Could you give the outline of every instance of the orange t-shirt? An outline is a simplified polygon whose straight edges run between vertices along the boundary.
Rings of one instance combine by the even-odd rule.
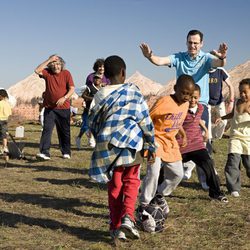
[[[158,144],[158,148],[156,152],[156,155],[166,162],[174,162],[182,160],[181,154],[179,150],[179,146],[177,141],[175,137],[183,123],[188,111],[189,104],[188,102],[178,105],[175,101],[171,96],[166,96],[159,99],[150,111],[150,115],[152,120],[154,124],[155,132],[155,138]]]

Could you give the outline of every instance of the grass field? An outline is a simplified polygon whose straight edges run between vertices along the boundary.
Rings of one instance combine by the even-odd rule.
[[[109,235],[107,196],[106,186],[91,181],[88,176],[88,170],[92,149],[85,147],[80,151],[76,150],[74,139],[80,128],[72,126],[72,157],[69,161],[62,159],[58,146],[58,141],[55,134],[53,136],[51,152],[52,157],[50,161],[39,161],[34,157],[38,152],[41,129],[40,125],[26,124],[25,129],[25,143],[24,152],[27,159],[18,160],[10,159],[6,166],[4,159],[0,159],[0,249],[113,249],[114,246]],[[170,207],[170,214],[165,224],[166,228],[164,232],[158,234],[140,233],[142,239],[119,244],[115,249],[238,249],[250,249],[250,182],[242,168],[242,187],[240,199],[229,196],[229,204],[221,204],[214,201],[210,201],[206,192],[200,189],[195,172],[189,181],[183,183],[174,191],[173,196],[167,199]],[[217,170],[221,178],[222,189],[226,191],[224,174],[223,170],[227,155],[227,140],[223,139],[214,145],[217,152],[214,156]],[[145,172],[145,165],[142,169],[142,177]],[[83,144],[87,142],[84,136]]]

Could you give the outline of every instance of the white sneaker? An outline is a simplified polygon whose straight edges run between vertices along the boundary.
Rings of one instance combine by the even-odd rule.
[[[77,136],[75,139],[75,144],[76,142],[77,149],[81,149],[81,138]]]
[[[96,144],[94,137],[91,135],[91,136],[88,140],[88,144],[91,148],[95,148]]]
[[[116,230],[112,230],[111,229],[110,234],[113,240],[118,239],[122,241],[126,241],[127,239],[125,234],[123,233],[125,232],[123,232],[118,229]]]
[[[70,159],[71,158],[69,154],[64,154],[63,157],[65,159]]]
[[[191,178],[192,174],[192,170],[184,170],[184,173],[183,180],[189,180]]]
[[[46,154],[40,153],[39,153],[35,156],[39,159],[46,160],[50,160],[50,157],[45,155]]]
[[[184,172],[183,180],[187,180],[191,178],[193,168],[194,169],[196,165],[193,161],[189,161],[187,162],[186,162],[183,164]]]
[[[126,236],[131,239],[139,239],[140,237],[138,230],[135,228],[135,224],[134,223],[130,218],[128,215],[126,215],[122,218],[122,222],[120,228],[120,229],[125,235]]]
[[[8,147],[4,147],[3,149],[3,153],[9,153]]]
[[[240,195],[238,191],[235,191],[231,192],[231,195],[236,198],[237,197],[241,196]]]
[[[95,148],[95,143],[89,143],[89,147],[94,148]]]

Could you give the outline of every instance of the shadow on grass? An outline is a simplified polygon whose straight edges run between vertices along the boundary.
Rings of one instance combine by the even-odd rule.
[[[201,200],[205,200],[210,201],[210,199],[207,193],[207,196],[199,195],[192,197],[188,196],[174,195],[170,195],[165,198],[168,199],[178,199],[183,201],[198,200],[198,199]]]
[[[193,189],[198,190],[202,189],[199,183],[195,182],[190,182],[182,181],[179,185],[179,186],[187,188],[189,188]]]
[[[71,147],[71,150],[80,151],[78,152],[83,151],[93,151],[93,148],[92,148],[88,146],[82,146],[81,149],[79,149],[76,147]]]
[[[88,174],[88,169],[83,169],[85,168],[80,169],[78,168],[64,167],[60,167],[45,165],[40,166],[34,165],[24,165],[28,163],[32,163],[37,162],[35,163],[44,162],[45,164],[45,161],[41,161],[35,160],[26,161],[20,160],[21,161],[20,164],[9,162],[7,164],[3,162],[0,163],[1,168],[2,167],[9,168],[20,168],[33,169],[36,171],[42,171],[40,172],[47,171],[56,171],[67,172],[75,174]]]
[[[242,184],[241,187],[246,188],[250,188],[250,185],[244,184]]]
[[[23,143],[26,149],[27,148],[33,148],[31,149],[37,148],[37,152],[39,152],[39,147],[40,143],[39,141],[37,142],[32,142],[25,140],[22,141],[18,142],[20,141],[15,142],[18,144],[16,145]],[[54,148],[60,150],[59,145],[58,143],[51,143],[50,148]]]
[[[244,188],[250,188],[250,185],[245,184],[241,184],[241,187]],[[224,183],[222,184],[220,185],[226,188],[226,184]]]
[[[38,218],[29,217],[27,216],[15,213],[11,213],[3,211],[0,211],[0,225],[5,226],[17,228],[19,223],[25,224],[31,226],[38,226],[47,229],[58,230],[58,229],[62,230],[67,233],[75,236],[82,240],[85,240],[95,242],[104,241],[102,242],[110,243],[110,241],[108,237],[109,236],[108,232],[104,231],[96,230],[92,230],[88,228],[80,227],[75,227],[64,224],[55,220]]]
[[[1,199],[6,202],[12,202],[10,203],[21,202],[25,202],[26,204],[39,205],[43,208],[51,208],[57,210],[63,210],[68,213],[69,212],[70,212],[76,215],[95,218],[107,218],[109,217],[102,214],[94,213],[88,213],[77,210],[75,207],[80,207],[85,206],[97,208],[107,208],[107,206],[103,204],[99,204],[87,201],[83,202],[78,199],[68,198],[63,199],[41,194],[32,194],[24,193],[16,194],[4,193],[0,193],[0,199]]]
[[[62,179],[57,179],[39,178],[35,178],[34,180],[41,182],[49,182],[50,184],[61,185],[79,186],[83,186],[89,189],[93,188],[97,188],[101,190],[105,190],[107,189],[107,185],[102,183],[93,182],[87,179],[82,178],[68,179],[60,180]]]
[[[35,143],[35,142],[24,141],[25,147],[27,148],[28,147],[33,148],[37,148],[38,152],[39,150],[39,142]]]
[[[21,142],[24,143],[25,147],[28,148],[33,148],[31,149],[37,148],[38,153],[39,152],[39,148],[40,142],[34,142],[26,141]],[[80,151],[93,151],[93,148],[87,145],[86,146],[82,146],[80,150],[74,145],[71,144],[71,150]],[[52,148],[60,150],[59,145],[59,143],[51,143],[50,148]]]

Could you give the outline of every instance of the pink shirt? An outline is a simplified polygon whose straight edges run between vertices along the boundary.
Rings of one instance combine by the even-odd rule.
[[[187,146],[185,147],[180,147],[180,150],[182,154],[202,149],[206,148],[205,147],[202,134],[202,130],[199,124],[201,119],[201,115],[202,115],[204,109],[202,105],[199,102],[197,110],[195,114],[191,114],[190,110],[189,109],[186,117],[183,123],[183,128],[185,131],[187,138]],[[178,142],[180,146],[182,143],[182,138],[178,138]]]

